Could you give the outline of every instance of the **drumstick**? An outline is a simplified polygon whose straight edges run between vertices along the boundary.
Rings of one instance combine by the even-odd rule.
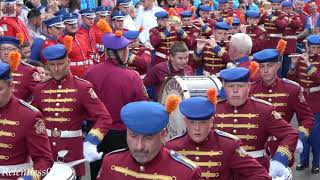
[[[66,163],[69,167],[73,167],[82,163],[86,162],[86,159],[80,159],[78,160],[72,161],[68,163]]]

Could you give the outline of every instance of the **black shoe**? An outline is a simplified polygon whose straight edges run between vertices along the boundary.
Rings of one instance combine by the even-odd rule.
[[[297,172],[298,171],[301,171],[309,167],[310,166],[305,164],[299,163],[296,167]]]
[[[312,167],[311,172],[313,174],[318,174],[320,170],[319,171],[319,167]]]

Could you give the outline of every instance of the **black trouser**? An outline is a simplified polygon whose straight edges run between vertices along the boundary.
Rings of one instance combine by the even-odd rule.
[[[127,148],[126,135],[126,131],[120,131],[110,130],[98,146],[97,145],[98,152],[103,152],[103,156],[108,153],[118,149]],[[96,180],[96,178],[101,167],[103,158],[100,160],[90,163],[91,180]]]

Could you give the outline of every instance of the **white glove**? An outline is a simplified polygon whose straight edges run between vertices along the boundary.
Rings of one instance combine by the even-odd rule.
[[[299,139],[298,139],[296,148],[296,152],[300,154],[303,152],[303,144],[301,140]]]
[[[274,160],[271,160],[270,162],[269,175],[274,179],[279,178],[279,176],[282,180],[282,178],[287,179],[289,175],[289,171],[287,169],[283,164],[278,161]]]
[[[102,158],[103,152],[98,153],[97,149],[97,145],[95,145],[91,143],[86,141],[86,142],[83,143],[83,153],[84,157],[87,161],[92,162],[98,160]]]

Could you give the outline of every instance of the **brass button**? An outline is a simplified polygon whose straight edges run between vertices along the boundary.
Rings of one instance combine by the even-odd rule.
[[[197,155],[195,158],[196,161],[199,161],[200,159]]]
[[[310,78],[311,77],[307,77],[308,81]]]
[[[59,117],[59,113],[55,113],[56,118],[58,115]]]
[[[141,172],[144,172],[145,171],[145,167],[144,166],[140,166],[140,168],[139,168]]]
[[[234,123],[237,123],[239,121],[236,119],[234,119]]]
[[[196,150],[199,151],[201,149],[198,147],[196,147]]]
[[[61,89],[62,87],[62,85],[60,85],[59,84],[58,89]]]
[[[236,134],[237,132],[238,131],[234,129],[233,132],[233,134]]]
[[[52,142],[52,145],[55,146],[56,146],[56,142]]]
[[[272,89],[271,90],[270,88],[269,93],[272,93]]]
[[[57,97],[60,98],[61,96],[61,94],[57,94]]]
[[[60,103],[56,103],[56,106],[60,106]]]
[[[234,113],[238,113],[238,110],[236,109],[235,108]]]
[[[272,99],[270,98],[267,100],[270,102],[272,102]]]

